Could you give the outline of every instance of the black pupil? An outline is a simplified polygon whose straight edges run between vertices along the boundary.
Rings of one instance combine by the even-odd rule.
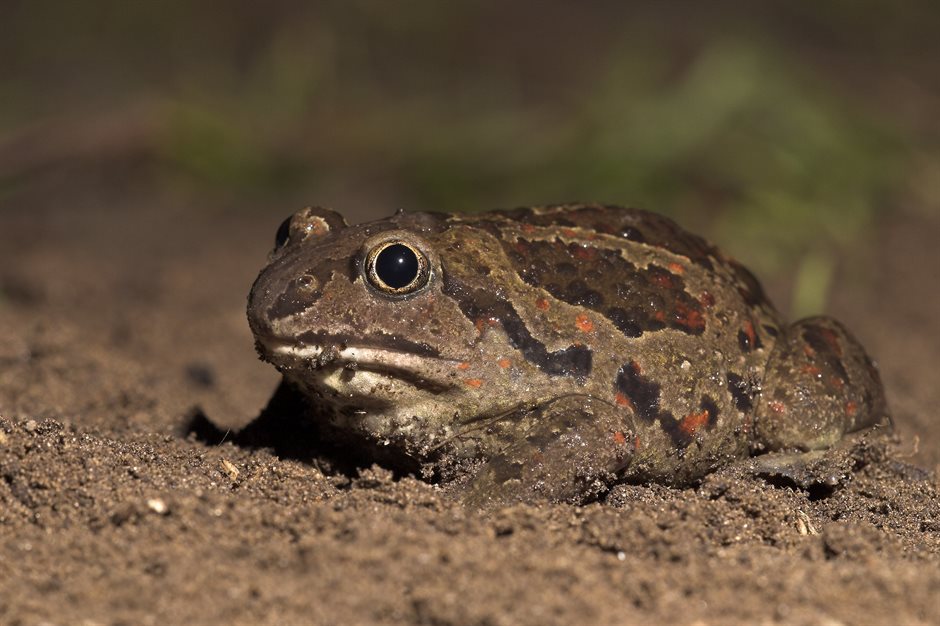
[[[375,260],[375,273],[385,284],[394,289],[400,289],[410,284],[417,276],[419,269],[419,261],[414,251],[403,244],[393,244],[383,249],[377,256]]]
[[[289,238],[291,218],[289,217],[282,222],[276,232],[275,247],[279,248],[286,244]]]

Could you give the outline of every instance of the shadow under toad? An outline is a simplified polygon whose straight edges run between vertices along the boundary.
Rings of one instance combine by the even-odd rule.
[[[421,474],[418,463],[349,434],[328,430],[326,418],[318,418],[316,412],[294,388],[282,381],[259,415],[238,432],[220,428],[198,406],[188,413],[182,427],[182,435],[210,446],[217,446],[228,441],[239,447],[255,450],[267,449],[279,458],[295,460],[315,466],[325,474],[356,477],[362,469],[378,464],[393,471],[396,477]]]

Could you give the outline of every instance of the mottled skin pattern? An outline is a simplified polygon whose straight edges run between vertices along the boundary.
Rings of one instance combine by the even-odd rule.
[[[468,499],[478,502],[524,500],[581,501],[594,497],[619,480],[688,484],[724,463],[763,451],[785,449],[811,450],[830,446],[847,433],[885,420],[886,409],[878,373],[861,347],[838,322],[821,316],[785,326],[752,274],[702,239],[684,231],[669,219],[644,211],[596,205],[564,205],[467,215],[407,213],[352,227],[333,211],[316,208],[300,211],[278,231],[279,245],[252,288],[247,312],[260,354],[327,416],[329,432],[437,468],[469,468]],[[385,294],[365,271],[370,250],[401,241],[427,259],[428,281],[409,293]]]

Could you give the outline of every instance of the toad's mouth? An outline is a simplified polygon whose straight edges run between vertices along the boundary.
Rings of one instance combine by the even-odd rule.
[[[405,386],[436,395],[452,389],[456,386],[447,380],[456,361],[422,353],[368,345],[351,345],[338,341],[315,344],[271,340],[258,343],[263,358],[276,366],[285,376],[316,387],[323,387],[349,395],[398,395]]]

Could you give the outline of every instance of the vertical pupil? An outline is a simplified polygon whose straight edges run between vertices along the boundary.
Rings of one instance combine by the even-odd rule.
[[[413,250],[402,244],[394,244],[387,247],[380,252],[375,261],[375,273],[385,284],[394,289],[400,289],[410,284],[417,276],[419,269],[418,258]]]

